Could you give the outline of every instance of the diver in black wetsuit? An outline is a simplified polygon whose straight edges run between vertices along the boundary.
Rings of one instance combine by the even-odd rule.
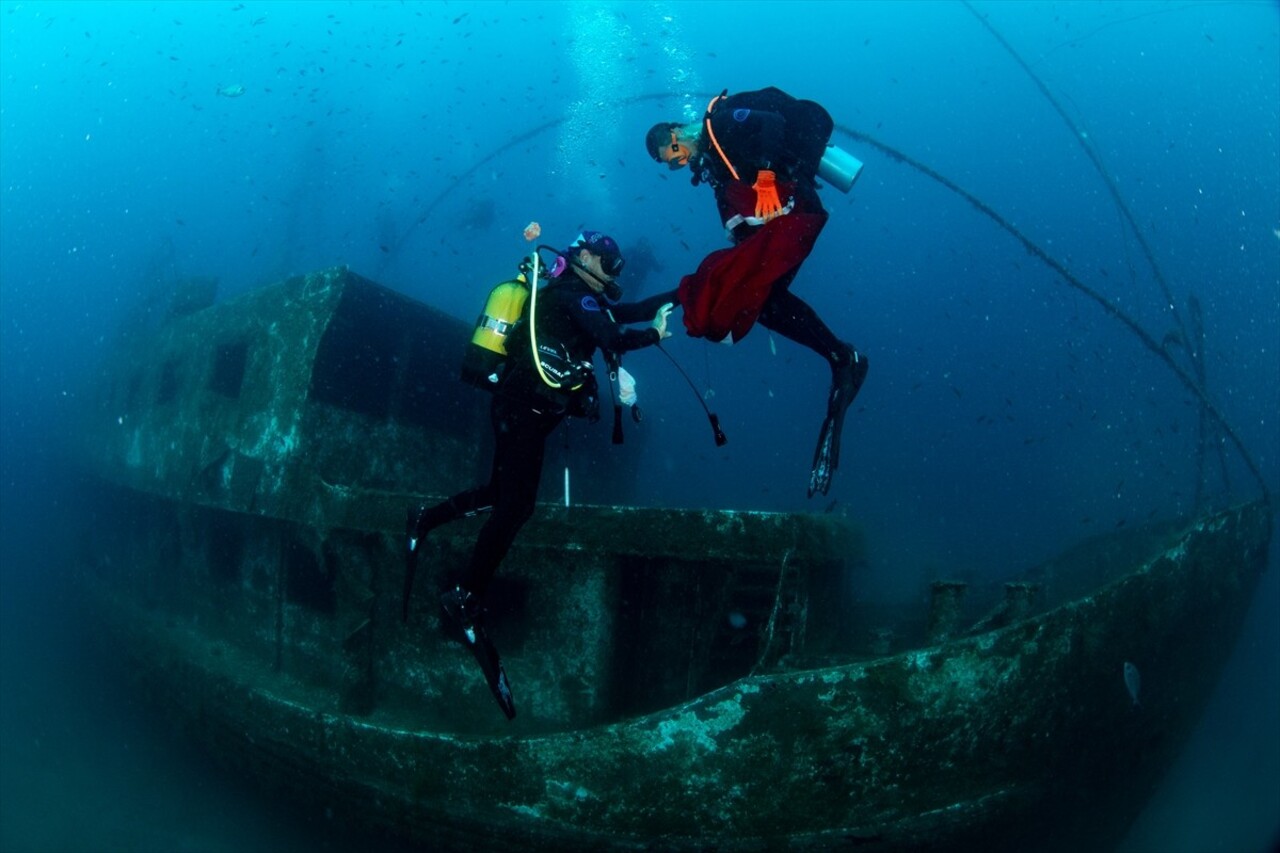
[[[406,576],[412,578],[424,537],[432,530],[451,521],[480,513],[491,513],[478,535],[464,582],[441,597],[443,610],[472,646],[484,639],[481,623],[485,596],[492,578],[519,531],[534,511],[547,437],[566,416],[598,418],[597,389],[591,366],[595,350],[620,353],[659,343],[668,333],[665,326],[672,306],[655,297],[636,304],[616,304],[622,293],[616,282],[624,260],[614,239],[588,230],[560,255],[565,262],[551,283],[537,292],[536,337],[540,351],[553,350],[554,366],[544,359],[544,370],[562,371],[563,388],[550,388],[534,364],[529,336],[528,309],[509,337],[507,360],[490,409],[496,445],[489,483],[454,495],[436,506],[411,506],[407,517]],[[505,702],[495,687],[495,695],[509,718],[515,714],[508,689]],[[648,329],[626,329],[619,324],[652,321]],[[403,616],[408,617],[408,599],[406,595]]]
[[[844,415],[867,375],[867,359],[850,344],[839,340],[808,304],[790,292],[791,283],[829,217],[818,196],[815,178],[834,124],[827,111],[815,102],[795,99],[775,87],[713,98],[702,120],[689,125],[661,122],[649,130],[645,144],[651,157],[673,170],[690,166],[693,184],[711,184],[722,220],[734,246],[709,254],[693,274],[683,277],[677,292],[688,334],[716,341],[742,339],[757,322],[827,359],[833,374],[827,412],[816,447],[808,494],[827,493],[838,462]]]

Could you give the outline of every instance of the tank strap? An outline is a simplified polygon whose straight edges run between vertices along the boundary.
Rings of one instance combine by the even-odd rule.
[[[507,321],[485,314],[481,316],[478,327],[494,331],[498,335],[505,336],[509,334],[511,330],[515,326],[514,322]]]

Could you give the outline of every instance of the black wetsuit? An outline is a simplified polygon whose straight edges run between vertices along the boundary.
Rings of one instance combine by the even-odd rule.
[[[816,174],[834,125],[827,111],[815,102],[797,99],[776,88],[770,87],[760,90],[737,93],[715,102],[710,117],[711,129],[720,148],[738,173],[737,182],[714,146],[704,126],[700,149],[690,163],[693,185],[705,182],[713,188],[722,223],[741,212],[741,200],[731,198],[731,187],[751,187],[761,169],[773,170],[780,185],[787,183],[796,201],[796,211],[816,216],[819,231],[828,216],[817,193]],[[842,342],[819,317],[811,306],[790,292],[790,285],[800,268],[799,262],[770,283],[769,291],[756,320],[767,328],[820,354],[835,370],[849,363],[852,347]],[[760,227],[743,223],[731,231],[735,248],[759,231]]]
[[[493,577],[522,526],[533,514],[543,465],[545,440],[566,415],[588,416],[596,405],[590,398],[596,393],[593,375],[576,391],[565,393],[547,386],[533,366],[526,316],[507,341],[509,355],[491,406],[491,421],[496,441],[491,476],[487,484],[464,491],[433,507],[418,509],[416,526],[411,518],[409,536],[420,539],[434,528],[459,518],[484,512],[492,513],[479,533],[462,587],[482,600]],[[657,296],[639,303],[610,306],[571,270],[539,291],[537,298],[537,336],[539,346],[560,346],[573,363],[591,362],[596,350],[620,353],[659,343],[660,337],[656,328],[627,329],[618,324],[652,320],[661,304]]]
[[[829,217],[817,193],[816,176],[834,125],[827,111],[815,102],[796,99],[774,87],[718,98],[709,106],[697,152],[690,160],[694,185],[705,182],[712,186],[722,222],[729,231],[734,246],[710,253],[695,272],[684,276],[677,291],[688,333],[716,340],[743,338],[756,322],[821,355],[833,370],[827,415],[821,428],[810,477],[809,494],[826,494],[839,461],[840,439],[846,410],[861,387],[867,371],[867,360],[849,343],[841,341],[806,302],[791,293],[790,286]],[[792,204],[790,210],[761,222],[758,213],[768,195],[754,186],[763,169],[775,173],[778,205]]]

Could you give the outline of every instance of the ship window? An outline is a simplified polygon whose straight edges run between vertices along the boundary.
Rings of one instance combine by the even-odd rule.
[[[178,367],[176,359],[170,359],[162,366],[157,396],[157,404],[162,405],[172,402],[176,399],[178,391]]]
[[[218,345],[215,352],[213,368],[209,384],[210,390],[234,399],[239,396],[244,377],[247,357],[247,343],[242,341],[234,343]]]
[[[387,303],[388,295],[380,289],[352,287],[345,292],[320,344],[313,367],[311,395],[315,399],[379,419],[386,419],[390,412],[393,381],[397,370],[396,355],[403,332],[404,318]]]
[[[296,541],[290,541],[285,547],[285,562],[286,574],[285,593],[288,600],[325,614],[333,614],[336,608],[335,575],[333,568],[324,568],[311,549]]]
[[[245,538],[240,516],[230,513],[215,513],[208,518],[208,535],[207,557],[210,575],[216,581],[227,583],[237,583],[240,579],[245,549]]]
[[[382,420],[394,420],[458,435],[468,435],[479,407],[475,391],[457,380],[459,360],[469,337],[465,325],[380,287],[354,286],[347,288],[319,346],[314,363],[310,391],[311,399]]]

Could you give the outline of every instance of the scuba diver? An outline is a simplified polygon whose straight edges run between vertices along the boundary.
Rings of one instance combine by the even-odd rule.
[[[672,305],[658,303],[655,297],[636,304],[618,304],[622,292],[616,281],[625,263],[616,241],[604,234],[586,230],[566,249],[560,251],[549,284],[539,290],[535,265],[530,304],[521,301],[506,339],[506,357],[488,378],[492,383],[491,421],[496,443],[489,483],[457,494],[438,504],[409,507],[406,528],[406,582],[403,615],[406,620],[417,557],[429,532],[448,522],[482,513],[490,515],[479,532],[463,582],[442,594],[441,604],[446,620],[459,630],[481,664],[496,699],[509,720],[515,713],[508,681],[483,627],[484,602],[491,580],[522,526],[533,514],[542,471],[545,440],[567,415],[598,420],[599,403],[592,360],[597,348],[610,355],[654,345],[670,334],[665,327]],[[619,324],[651,321],[648,329],[628,329]],[[482,315],[482,324],[494,325],[488,315]]]
[[[808,494],[827,494],[838,463],[844,414],[864,382],[868,361],[853,345],[839,340],[809,305],[791,292],[790,285],[829,217],[818,196],[815,178],[827,164],[828,143],[834,124],[826,110],[815,102],[796,99],[774,87],[730,95],[725,91],[711,101],[702,120],[693,123],[661,122],[647,131],[646,146],[650,157],[674,170],[689,166],[693,184],[710,183],[732,247],[709,253],[695,272],[683,277],[675,294],[682,308],[688,335],[733,343],[743,338],[756,322],[821,355],[833,372],[826,416],[822,424],[812,466]]]

